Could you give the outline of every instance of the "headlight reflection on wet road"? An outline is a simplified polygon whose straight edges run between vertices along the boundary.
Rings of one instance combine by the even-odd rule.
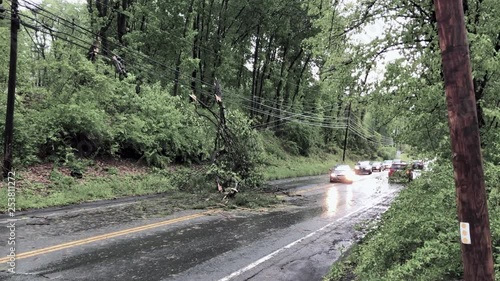
[[[339,197],[339,192],[337,188],[331,188],[327,191],[326,198],[325,206],[326,208],[326,214],[327,216],[331,216],[335,215],[337,208],[339,205],[340,198]]]
[[[344,187],[336,187],[328,189],[324,201],[324,215],[330,217],[336,215],[337,211],[338,211],[340,206],[344,206],[343,209],[351,209],[354,205],[354,194],[352,185]]]

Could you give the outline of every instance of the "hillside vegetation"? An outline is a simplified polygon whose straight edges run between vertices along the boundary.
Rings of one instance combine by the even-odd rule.
[[[332,33],[321,26],[334,17],[334,11],[328,9],[319,1],[276,3],[261,1],[255,5],[226,1],[194,1],[156,2],[131,0],[123,1],[91,1],[81,3],[47,0],[39,4],[28,1],[20,3],[20,19],[17,91],[15,109],[14,165],[17,170],[42,163],[55,163],[54,169],[67,168],[74,178],[84,177],[87,168],[94,159],[130,159],[162,171],[174,165],[189,166],[203,166],[205,179],[216,187],[216,181],[224,188],[237,185],[242,188],[257,188],[266,179],[325,173],[327,168],[339,161],[346,128],[349,132],[348,158],[374,158],[389,155],[381,148],[393,141],[374,125],[381,119],[366,113],[360,96],[361,88],[353,89],[355,63],[348,59],[346,34],[335,35],[325,43],[325,36]],[[9,9],[0,21],[0,51],[9,53]],[[0,87],[6,90],[8,77],[8,58],[4,56],[0,61]],[[0,123],[5,121],[6,98],[3,94],[0,103]],[[265,165],[274,167],[275,175],[264,175]],[[331,70],[341,56],[346,58],[336,70]],[[329,26],[337,30],[343,29],[343,22]],[[281,167],[283,163],[294,161],[299,165]],[[345,95],[349,88],[353,95]],[[322,80],[316,77],[324,72]]]

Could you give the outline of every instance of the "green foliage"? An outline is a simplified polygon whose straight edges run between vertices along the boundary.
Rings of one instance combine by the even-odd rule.
[[[75,64],[68,64],[69,60],[53,61],[54,75],[63,69],[61,75],[68,79],[74,79],[88,83],[84,88],[78,83],[67,83],[62,91],[55,84],[41,92],[28,92],[18,104],[15,122],[15,154],[19,164],[30,164],[46,158],[64,160],[67,156],[69,151],[86,156],[105,155],[119,155],[142,158],[149,164],[162,167],[174,161],[186,162],[207,160],[211,146],[204,140],[211,135],[206,129],[206,122],[192,113],[193,106],[178,97],[172,97],[160,85],[143,86],[140,96],[131,91],[132,85],[125,81],[120,82],[97,71],[90,62],[81,60]],[[89,146],[83,151],[79,151],[83,144]],[[32,99],[41,99],[33,104]],[[1,123],[6,119],[2,117]]]
[[[348,274],[355,273],[356,280],[378,280],[382,281],[413,280],[429,281],[442,280],[456,280],[462,277],[462,267],[456,207],[454,183],[451,165],[447,163],[441,163],[433,168],[433,172],[427,172],[402,190],[400,194],[391,207],[382,217],[382,221],[379,227],[370,231],[361,243],[344,262],[334,266],[327,280],[339,280]],[[497,250],[500,245],[500,183],[500,169],[495,165],[486,162],[486,174],[487,188],[489,193],[488,202],[493,248]],[[500,261],[500,252],[494,249],[494,257],[496,261]],[[495,266],[497,279],[500,275],[500,267]]]
[[[387,213],[384,214],[380,227],[369,234],[357,253],[357,264],[354,272],[360,280],[443,280],[459,277],[461,272],[460,253],[457,229],[455,199],[452,176],[449,172],[449,165],[441,167],[437,167],[432,173],[428,173],[412,183],[402,191]]]
[[[208,5],[203,2],[184,1],[153,3],[141,1],[123,1],[108,9],[94,2],[71,4],[50,0],[40,3],[47,10],[72,21],[71,25],[41,10],[23,19],[29,32],[20,32],[18,82],[15,125],[15,158],[18,165],[27,165],[47,160],[64,161],[69,151],[90,158],[101,155],[140,159],[159,168],[172,163],[202,163],[208,160],[213,148],[214,130],[206,120],[196,115],[186,95],[192,94],[209,105],[213,104],[213,83],[216,78],[221,82],[228,113],[228,125],[235,134],[236,146],[217,166],[217,173],[254,185],[262,180],[257,172],[262,162],[261,138],[251,128],[263,126],[279,133],[279,146],[296,155],[309,156],[324,150],[331,152],[341,141],[342,130],[337,128],[348,101],[345,94],[356,78],[351,75],[354,68],[349,62],[345,36],[332,36],[332,32],[341,31],[348,20],[341,15],[339,6],[328,7],[318,0],[300,1],[296,0],[285,3],[264,2],[249,6],[244,3],[217,0]],[[350,139],[353,148],[374,157],[376,148],[366,144],[357,136]],[[90,30],[101,35],[99,54],[93,62],[86,57],[95,36]],[[117,75],[112,61],[113,55],[120,55],[124,60],[129,76]],[[253,116],[252,125],[242,117],[249,107],[241,101],[258,96],[258,104],[248,111]],[[331,73],[333,78],[320,82],[313,73],[336,66],[337,70]],[[49,30],[52,36],[34,36],[29,26],[37,26],[40,32]],[[364,124],[372,125],[376,118],[358,112]],[[0,123],[5,119],[5,98],[0,99]],[[6,86],[7,71],[0,71],[0,86]],[[250,58],[255,59],[256,69],[248,70]],[[0,49],[8,51],[7,40],[1,40]],[[7,39],[8,30],[2,26],[2,38]],[[4,57],[0,62],[6,66],[7,61]],[[293,111],[298,118],[290,118]]]
[[[326,175],[331,168],[336,164],[341,162],[341,155],[333,155],[323,154],[321,155],[313,155],[308,157],[298,156],[290,156],[287,158],[282,160],[276,159],[269,161],[264,170],[264,178],[268,180],[272,180],[305,176],[322,175]]]
[[[486,134],[483,139],[483,142],[487,142],[488,146],[484,148],[483,153],[485,159],[486,159],[493,164],[499,165],[500,163],[500,142],[496,141],[500,138],[500,132],[496,131],[491,131]]]
[[[395,158],[396,152],[396,148],[394,147],[382,147],[378,150],[377,154],[380,159],[381,157],[381,160],[390,160]]]
[[[184,167],[179,167],[173,172],[164,173],[164,170],[160,170],[159,172],[172,179],[172,182],[175,182],[177,188],[181,191],[192,193],[204,193],[217,190],[216,189],[215,181],[210,181],[208,174],[207,169],[196,169]]]
[[[201,119],[193,114],[193,106],[178,97],[170,96],[157,84],[151,87],[143,87],[141,95],[131,97],[129,108],[115,119],[116,141],[124,147],[133,149],[136,153],[142,156],[148,163],[156,166],[163,167],[174,160],[182,162],[193,161],[202,161],[208,157],[210,144],[205,141],[210,135],[206,129],[206,123]]]
[[[281,140],[276,136],[274,132],[268,130],[260,132],[260,134],[264,146],[265,154],[265,158],[266,163],[271,159],[275,159],[284,160],[289,157],[289,153],[287,153]]]
[[[119,198],[125,196],[150,194],[169,191],[175,188],[170,178],[155,174],[127,176],[113,176],[101,178],[89,179],[84,182],[78,181],[71,177],[64,175],[56,169],[51,172],[50,179],[52,183],[48,187],[38,184],[30,184],[17,191],[16,196],[16,209],[23,210],[30,208],[41,208],[55,206],[60,206],[98,200]],[[6,199],[6,192],[0,192],[0,199]]]
[[[354,279],[352,271],[354,270],[356,263],[356,259],[358,256],[359,249],[359,245],[353,245],[347,254],[347,255],[341,257],[340,260],[335,263],[330,269],[329,273],[322,279],[325,281],[350,281]]]
[[[288,152],[296,155],[309,156],[318,146],[320,142],[320,137],[318,128],[313,127],[298,123],[286,123],[283,128],[283,129],[278,132],[278,136],[286,140],[285,144],[285,148]]]
[[[389,183],[405,183],[409,181],[408,174],[406,174],[410,171],[406,170],[396,170],[398,171],[394,171],[392,175],[388,178]]]
[[[392,57],[385,64],[383,79],[371,83],[367,94],[361,100],[365,102],[367,114],[381,133],[387,133],[393,136],[398,143],[410,144],[421,152],[427,152],[433,156],[447,156],[449,149],[449,131],[447,119],[447,107],[444,92],[440,51],[433,4],[403,0],[383,0],[375,3],[365,2],[354,4],[348,13],[349,17],[353,17],[364,27],[368,28],[375,23],[380,30],[377,36],[368,36],[360,43],[354,44],[352,50],[353,62],[358,66],[360,75],[370,75],[378,69],[376,63],[385,55]],[[494,1],[481,1],[471,0],[464,4],[466,26],[467,24],[475,96],[479,103],[478,112],[483,147],[495,146],[498,126],[498,105],[500,101],[498,97],[500,73],[496,71],[500,65],[500,61],[497,55],[499,43],[498,32],[496,27],[500,21]],[[398,55],[392,50],[400,50]],[[364,118],[363,122],[371,121]],[[380,22],[374,22],[381,17]]]
[[[150,173],[123,176],[109,169],[110,174],[97,177],[85,177],[80,180],[65,175],[57,168],[50,173],[50,184],[32,183],[23,182],[22,188],[18,188],[16,192],[16,209],[21,210],[59,206],[108,199],[114,199],[129,196],[163,193],[168,194],[169,202],[164,208],[175,210],[184,209],[201,209],[223,205],[228,208],[248,207],[253,208],[267,207],[280,203],[279,199],[271,194],[262,193],[258,190],[245,190],[238,193],[237,197],[226,201],[222,201],[222,195],[213,191],[216,189],[207,189],[206,172],[196,169],[181,168],[175,171],[167,171],[159,168]],[[5,188],[0,194],[0,200],[7,200],[7,193]],[[25,172],[16,172],[17,180],[21,181]]]
[[[217,158],[216,163],[211,168],[209,175],[218,176],[224,183],[229,184],[238,183],[239,186],[253,187],[263,184],[263,177],[261,172],[261,168],[264,160],[264,147],[261,139],[255,130],[251,128],[251,122],[244,114],[239,111],[229,111],[226,118],[232,121],[227,124],[231,139],[230,143],[225,145],[223,154]]]

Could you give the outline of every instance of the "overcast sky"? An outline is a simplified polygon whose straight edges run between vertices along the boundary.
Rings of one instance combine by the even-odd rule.
[[[378,37],[382,38],[381,37],[385,36],[386,27],[390,24],[381,20],[376,20],[375,22],[365,27],[361,33],[355,34],[351,37],[352,42],[355,43],[367,44]],[[398,51],[388,51],[381,57],[377,61],[377,65],[376,69],[371,72],[369,76],[368,82],[372,82],[383,79],[383,78],[387,64],[388,64],[403,56]]]

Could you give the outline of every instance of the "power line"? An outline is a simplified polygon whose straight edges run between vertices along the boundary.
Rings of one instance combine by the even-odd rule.
[[[303,111],[305,116],[306,115],[316,116],[319,114],[323,114],[327,112],[328,110],[326,109],[322,109],[324,110],[319,110],[315,112],[313,112]],[[278,108],[274,107],[276,105],[269,105],[264,101],[255,101],[254,103],[264,106],[268,108],[272,108],[276,109]],[[290,110],[293,106],[294,108],[294,104],[289,103],[291,104],[284,103],[280,109],[281,110],[285,110],[282,108],[284,108],[288,107]],[[238,97],[241,99],[245,99],[246,101],[251,102],[251,99],[246,98],[242,97]],[[312,103],[310,104],[311,108],[313,106],[317,106],[316,102],[314,104]],[[298,103],[298,105],[305,105],[302,103]]]
[[[32,17],[23,14],[23,17],[25,17],[40,25],[40,27],[34,26],[23,21],[20,22],[26,29],[26,27],[42,33],[64,41],[70,44],[78,47],[82,49],[86,50],[89,48],[60,35],[58,34],[62,34],[68,37],[75,39],[84,43],[89,45],[89,43],[83,40],[72,35],[59,30],[55,30],[46,25],[42,23],[38,20]],[[145,72],[154,73],[139,67],[133,66],[133,67]],[[181,85],[190,87],[189,85],[178,83]],[[201,90],[199,91],[205,94],[209,94]],[[106,56],[99,54],[99,55],[107,58]]]
[[[314,121],[315,122],[309,121],[312,117],[301,113],[296,113],[285,111],[281,111],[287,114],[292,114],[288,116],[277,115],[265,111],[251,108],[247,106],[242,106],[246,109],[259,113],[274,117],[281,121],[291,119],[290,121],[296,123],[312,126],[334,129],[341,129],[346,128],[345,123],[322,122]],[[61,37],[56,34],[53,33],[60,33],[62,33],[46,27],[44,28],[54,31],[51,33],[44,32],[40,29],[32,26],[27,26],[36,30],[46,34],[50,35],[74,45],[86,50],[86,47],[67,39],[68,38]],[[375,143],[378,143],[370,139],[368,135],[359,131],[352,126],[348,128],[356,135],[360,137],[365,140]],[[297,117],[301,117],[307,120],[300,120],[295,118]],[[311,119],[314,120],[320,119],[319,116]],[[345,118],[340,118],[340,120],[345,120]],[[265,127],[265,124],[260,125]],[[270,108],[278,110],[277,108]],[[353,124],[358,127],[359,125]],[[22,24],[25,25],[25,23]]]
[[[111,40],[107,41],[116,47],[122,48],[121,49],[140,56],[147,60],[151,63],[169,70],[173,71],[173,73],[179,72],[179,76],[183,76],[191,81],[199,82],[201,85],[205,85],[210,87],[214,87],[212,85],[198,78],[197,78],[183,74],[178,70],[151,58],[147,55],[143,53],[138,51],[119,43],[114,42]],[[68,20],[56,15],[53,13],[49,12],[38,5],[30,1],[26,1],[36,8],[49,13],[58,19],[60,19],[65,22],[70,22]],[[63,23],[58,23],[68,27],[78,27],[83,30],[97,37],[100,35],[87,29],[77,24],[71,22],[71,25],[69,26]],[[29,9],[33,12],[37,12],[42,15],[52,20],[56,21],[54,18],[43,14],[37,11],[33,11],[33,8],[28,6],[23,6]],[[110,49],[102,48],[111,53],[113,52]]]
[[[262,110],[258,110],[247,107],[244,108],[269,116],[277,118],[275,122],[279,120],[286,120],[292,117],[301,117],[307,120],[298,121],[304,124],[335,129],[339,127],[338,123],[333,123],[333,121],[325,121],[326,117],[325,116],[319,117],[315,113],[309,112],[296,113],[266,105],[265,103],[257,102],[256,104],[279,112],[283,112],[286,114],[291,114],[291,116],[285,116],[277,115]],[[60,36],[54,36],[54,33],[58,33],[63,34],[67,36],[90,45],[89,43],[76,37],[61,31],[54,30],[45,24],[41,24],[46,29],[52,32],[52,33],[45,33],[65,41],[69,43],[80,47],[83,49],[88,49],[86,47]],[[61,25],[72,28],[77,27],[86,32],[96,36],[98,35],[89,30],[54,14],[29,1],[26,1],[42,11],[54,16],[62,21],[71,24],[69,25],[57,21]],[[367,129],[359,125],[355,120],[354,125],[358,127],[357,131],[351,127],[351,130],[355,131],[357,135],[367,140],[375,135],[372,133],[371,137],[368,133],[362,133]],[[132,50],[131,52],[136,53],[151,61],[152,59],[145,54]],[[153,63],[168,69],[178,71],[156,61],[153,61]],[[196,89],[203,95],[210,96],[214,95],[201,89]],[[130,51],[129,48],[118,43],[110,42],[110,43]],[[205,82],[196,78],[194,80],[200,82],[204,85],[213,86]],[[26,17],[40,24],[40,23],[37,19],[24,15]],[[248,101],[252,101],[249,99],[244,97],[234,96],[237,98]],[[42,15],[56,22],[54,18],[39,13]],[[190,76],[180,75],[188,78],[193,82],[193,77]],[[192,86],[184,84],[178,81],[179,84],[190,87]],[[138,69],[149,73],[150,71],[139,68]],[[28,9],[32,10],[31,8],[26,6]],[[313,102],[311,103],[317,104],[317,102]],[[321,124],[317,122],[321,120]],[[266,126],[262,124],[258,126]],[[297,122],[297,119],[292,121]],[[34,29],[39,31],[41,29]],[[359,120],[357,116],[354,117]]]
[[[53,35],[55,33],[62,34],[68,37],[70,37],[84,44],[89,45],[90,45],[90,43],[82,39],[75,36],[69,34],[63,31],[57,30],[55,30],[37,19],[22,13],[19,14],[23,17],[27,18],[40,25],[41,27],[42,28],[35,27],[25,23],[23,24],[37,31],[43,32],[40,30],[43,29],[50,31],[49,35]],[[88,49],[88,47],[80,45],[78,45],[84,49]],[[74,45],[79,44],[73,42]],[[63,38],[66,39],[68,38]]]
[[[323,124],[331,124],[333,125],[338,123],[328,122],[327,122],[323,120],[317,120],[308,118],[300,113],[288,112],[284,111],[284,112],[289,114],[290,115],[297,115],[297,117],[301,117],[302,119],[307,120],[313,122],[317,122]],[[253,107],[243,105],[244,108],[251,110],[257,113],[261,113],[262,114],[279,118],[283,117],[282,115],[277,115],[271,112],[268,112],[261,109],[255,108],[251,108]],[[339,120],[344,120],[345,123],[345,120],[346,119],[342,118]],[[286,114],[284,117],[287,117]]]
[[[29,4],[39,10],[47,13],[66,23],[71,24],[69,25],[58,22],[58,23],[71,28],[77,27],[86,32],[91,34],[95,36],[99,36],[98,34],[73,22],[63,18],[45,9],[39,5],[27,0],[25,2]],[[107,4],[103,3],[103,5],[107,6],[112,10],[118,13],[128,16],[127,14]],[[188,77],[190,80],[194,80],[208,86],[213,86],[199,79],[190,76]],[[114,42],[110,41],[110,43],[114,45],[122,48],[128,50],[127,46]],[[22,5],[33,12],[42,14],[38,11],[34,11],[32,7],[26,5]],[[160,64],[160,65],[176,72],[178,71],[165,65]],[[150,58],[140,52],[139,54],[150,60]],[[52,20],[56,21],[54,18],[44,15],[46,17]],[[295,86],[300,86],[300,85],[287,82],[288,83]],[[156,60],[154,63],[159,64]],[[138,51],[133,50],[134,53]],[[282,79],[282,77],[279,78]],[[181,38],[184,39],[186,38]]]
[[[296,112],[290,112],[286,110],[277,108],[260,103],[256,102],[254,103],[260,105],[263,107],[265,107],[271,110],[285,113],[290,114],[296,114]],[[301,117],[308,119],[323,121],[326,118],[318,116],[314,116],[314,114],[309,115],[305,113],[311,113],[309,112],[304,112],[304,110],[301,114]],[[238,97],[241,99],[246,101],[251,102],[251,99],[250,99],[243,97]],[[262,110],[263,114],[269,115],[268,113]],[[345,118],[336,118],[339,119],[347,119]]]
[[[70,44],[74,45],[83,49],[87,49],[87,47],[85,47],[63,37],[57,35],[57,33],[61,33],[56,31],[45,26],[42,27],[42,29],[36,27],[25,23],[21,21],[21,24],[24,24],[22,25],[32,29],[54,37],[62,40]],[[44,32],[43,29],[48,29],[54,32],[55,33],[52,33]],[[216,116],[213,117],[219,120],[220,120],[220,117]],[[35,22],[39,23],[39,22],[35,20]],[[69,35],[71,38],[71,35],[67,34],[65,35]],[[227,121],[231,122],[230,120]]]
[[[59,23],[64,26],[72,28],[77,27],[84,31],[93,35],[98,36],[97,34],[75,23],[58,16],[51,12],[30,1],[25,1],[30,4],[36,8],[49,14],[59,19],[64,22],[71,24],[69,25],[63,23]],[[199,79],[190,76],[180,75],[186,77],[191,81],[196,81],[202,83],[202,85],[213,86]],[[156,61],[152,62],[163,67],[177,72],[177,70],[169,67]],[[129,48],[118,43],[110,42],[115,45],[121,47],[126,50],[129,50]],[[134,50],[133,52],[137,53],[149,60],[152,60],[148,56]],[[213,95],[202,90],[201,89],[201,94],[209,95]],[[256,103],[265,107],[272,108],[271,107],[261,103]],[[317,119],[320,117],[313,116],[309,117],[313,119]],[[52,20],[56,21],[55,19],[42,14],[42,15],[47,17]],[[33,11],[34,8],[24,5],[29,9]],[[68,34],[63,32],[58,32],[70,36],[72,36]],[[244,99],[250,102],[250,100],[243,97],[240,98]],[[52,29],[48,29],[54,32],[56,32]],[[72,37],[78,40],[80,38]],[[280,109],[274,108],[276,111]],[[85,43],[90,45],[87,41]],[[181,85],[182,83],[177,82]],[[118,12],[120,11],[114,10]],[[185,85],[189,87],[191,86]],[[112,53],[111,51],[108,52]]]
[[[45,9],[39,5],[27,0],[24,2],[26,2],[34,7],[51,15],[71,25],[72,26],[64,25],[70,27],[77,27],[88,33],[90,33],[97,37],[99,35],[92,31],[74,23],[74,22],[70,21],[59,16]],[[116,9],[108,4],[102,3],[113,11],[123,15],[128,16],[127,14],[121,11]],[[188,76],[190,80],[193,80],[200,83],[209,86],[213,86],[200,79],[192,77],[193,76]],[[114,42],[110,41],[108,42],[123,49],[127,49],[127,47],[119,43]],[[173,34],[169,32],[169,34],[177,38],[184,40],[188,40],[188,39]],[[286,83],[296,87],[300,87],[301,85],[287,81]],[[206,48],[211,54],[218,55],[210,49]],[[279,77],[272,73],[272,74],[276,76],[272,78],[278,79],[282,79],[285,77]],[[174,73],[178,72],[177,69],[170,68]],[[32,8],[25,5],[23,6],[35,12]],[[142,56],[146,56],[144,54],[140,53]],[[53,17],[51,19],[55,21]],[[193,43],[190,40],[189,43]]]
[[[382,137],[380,141],[377,141],[377,136],[373,133],[368,133],[370,130],[361,125],[354,120],[351,120],[352,123],[349,128],[352,131],[358,136],[365,140],[375,143],[391,143],[393,138],[386,137],[379,134]],[[281,110],[285,112],[302,118],[323,121],[320,123],[316,123],[308,121],[302,123],[311,125],[335,129],[340,128],[335,125],[339,123],[335,123],[325,122],[321,117],[313,116],[306,116],[308,115],[294,113]],[[278,118],[275,122],[281,120],[285,120],[290,118],[286,116],[284,117],[267,112],[262,110],[254,109],[248,106],[244,106],[245,108],[253,111],[257,113],[261,113],[270,116]],[[279,109],[265,105],[265,107],[270,108],[274,110],[279,110]],[[266,126],[266,124],[262,124],[258,126]],[[249,99],[243,98],[248,101],[250,101]],[[339,118],[344,120],[347,118]],[[333,126],[327,126],[331,124]],[[342,127],[345,128],[345,125]]]
[[[319,117],[313,116],[304,115],[303,113],[294,113],[283,110],[280,111],[286,114],[293,114],[290,116],[283,116],[270,113],[262,110],[254,109],[247,106],[242,106],[245,108],[253,111],[259,113],[278,118],[278,120],[285,120],[290,119],[293,117],[301,117],[307,120],[302,120],[292,119],[291,122],[294,122],[312,126],[322,127],[326,128],[337,129],[345,128],[345,124],[336,123],[330,122],[326,122]],[[352,127],[348,128],[355,133],[355,134],[364,139],[373,142],[368,135],[357,130]],[[63,40],[71,44],[81,47],[83,49],[87,48],[83,46],[71,41],[66,38],[61,37],[51,33],[45,33]],[[66,35],[75,38],[70,35],[63,32],[56,31],[46,26],[42,26],[45,28],[55,33],[62,33]],[[280,110],[263,104],[260,104],[266,107],[270,108],[274,110]],[[38,23],[39,23],[35,18],[27,17]],[[36,30],[42,32],[39,28],[33,27]],[[248,101],[250,99],[241,98]],[[308,121],[312,119],[315,122]],[[353,124],[359,127],[356,123]],[[363,128],[358,128],[361,129],[363,132]],[[344,117],[339,119],[345,119]],[[317,121],[323,121],[320,123]]]
[[[138,55],[147,60],[151,63],[169,70],[173,71],[173,73],[177,73],[178,71],[174,68],[168,66],[168,65],[161,63],[138,51],[132,49],[119,43],[114,42],[110,40],[109,43],[117,47],[119,47],[123,50],[130,52],[130,53]],[[189,79],[189,81],[195,81],[207,86],[211,87],[214,86],[204,81],[194,77],[188,76],[179,72],[179,75]],[[84,28],[77,24],[71,23],[70,27],[66,24],[59,22],[58,23],[64,26],[72,28],[76,26],[89,33],[97,37],[99,35]],[[28,6],[24,6],[32,11],[40,14],[52,20],[58,22],[54,18],[43,14],[37,11],[33,11],[33,8]],[[27,2],[38,9],[44,11],[48,11],[42,8],[38,5],[28,1]],[[61,20],[65,22],[69,22],[69,21],[59,16],[55,15],[56,18]],[[104,50],[112,54],[112,51],[106,48],[101,48]],[[54,15],[53,12],[49,14]]]
[[[313,126],[328,128],[336,129],[337,128],[345,128],[345,123],[328,124],[316,122],[316,123],[305,120],[295,119],[291,119],[291,121],[292,121]],[[251,107],[245,106],[246,109],[259,113],[264,113],[263,111],[256,109],[251,109]],[[283,118],[283,116],[273,115],[275,114],[268,114],[271,116],[278,118]]]
[[[40,27],[36,27],[26,23],[22,24],[32,29],[43,33],[49,35],[53,36],[66,42],[72,44],[81,48],[88,51],[88,47],[87,47],[61,36],[56,35],[58,34],[62,34],[82,42],[87,45],[91,45],[92,44],[79,38],[75,36],[59,30],[55,30],[37,19],[27,15],[23,14],[23,17],[25,17],[40,25]],[[132,65],[132,67],[137,69],[143,72],[146,72],[150,74],[158,74],[152,71]],[[210,94],[202,89],[196,90],[204,95],[208,95],[212,96],[214,94]],[[183,86],[190,87],[190,85],[179,82],[177,83]],[[41,29],[47,29],[50,32],[45,32]],[[101,56],[110,59],[104,55],[98,54]],[[114,55],[113,52],[109,51],[110,54]],[[68,27],[67,25],[61,24],[64,26]],[[178,80],[181,81],[183,80]]]
[[[374,138],[379,137],[382,139],[387,140],[391,140],[392,142],[392,138],[385,136],[384,136],[377,132],[372,128],[367,128],[363,125],[359,123],[355,120],[351,120],[352,124],[357,128],[367,137],[372,137]]]

